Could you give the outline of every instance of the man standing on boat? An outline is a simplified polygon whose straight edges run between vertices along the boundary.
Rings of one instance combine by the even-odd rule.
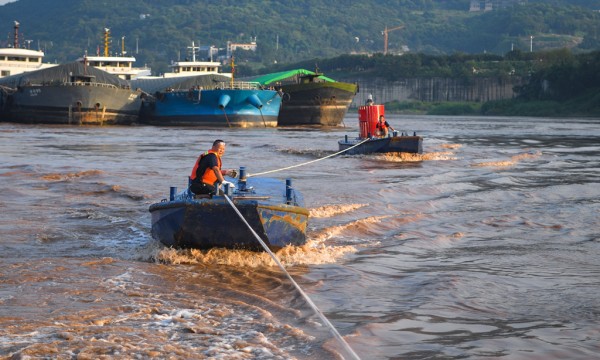
[[[388,128],[392,130],[393,131],[395,131],[393,127],[392,128],[386,120],[385,121],[384,115],[380,115],[378,123],[376,125],[376,136],[383,137],[387,137],[389,132]]]
[[[195,194],[215,194],[218,184],[229,184],[229,186],[233,188],[234,184],[225,180],[223,176],[226,175],[235,178],[237,174],[236,170],[232,169],[228,170],[221,170],[222,164],[221,157],[225,154],[226,143],[222,140],[215,140],[213,143],[212,148],[199,156],[197,160],[190,176],[191,185],[190,186],[190,190]]]

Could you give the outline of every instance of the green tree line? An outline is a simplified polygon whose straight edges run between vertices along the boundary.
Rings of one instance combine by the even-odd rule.
[[[151,66],[156,73],[166,71],[170,61],[188,57],[186,48],[193,41],[204,46],[215,45],[224,55],[227,41],[246,42],[256,38],[257,52],[237,52],[238,63],[255,70],[277,64],[288,64],[315,58],[335,57],[344,54],[374,54],[383,52],[385,42],[382,32],[385,28],[404,27],[388,33],[388,48],[390,53],[423,53],[433,55],[460,53],[474,54],[481,53],[501,55],[516,49],[528,51],[532,35],[535,51],[567,47],[577,51],[588,51],[600,48],[600,12],[600,0],[558,0],[540,1],[530,0],[523,4],[487,12],[469,12],[470,0],[380,0],[350,1],[299,0],[292,2],[280,2],[268,0],[222,0],[215,2],[204,0],[141,0],[129,2],[114,0],[19,0],[0,7],[0,42],[0,46],[11,43],[12,24],[15,19],[21,23],[22,40],[31,40],[30,46],[45,50],[48,61],[62,63],[75,60],[86,52],[93,54],[102,43],[103,28],[110,28],[112,36],[111,53],[119,54],[123,38],[128,55],[134,55],[140,64]]]
[[[391,109],[414,111],[420,110],[433,114],[471,114],[478,113],[499,115],[556,116],[600,116],[600,51],[578,53],[565,48],[553,50],[535,52],[511,51],[502,56],[489,54],[470,54],[458,53],[449,55],[407,54],[402,56],[377,54],[373,56],[361,55],[342,55],[334,58],[314,59],[294,64],[275,66],[277,71],[299,68],[316,69],[335,79],[351,82],[356,82],[363,78],[378,78],[383,83],[411,77],[441,77],[462,78],[467,82],[474,77],[494,77],[498,78],[519,77],[524,80],[524,85],[515,88],[516,98],[511,100],[496,101],[483,104],[428,104],[413,102],[389,104]]]

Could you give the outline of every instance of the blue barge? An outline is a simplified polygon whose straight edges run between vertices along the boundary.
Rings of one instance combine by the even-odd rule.
[[[144,101],[140,114],[140,119],[142,123],[158,125],[208,126],[215,127],[276,127],[282,99],[278,91],[262,88],[259,83],[227,81],[214,82],[208,86],[196,85],[186,89],[180,89],[166,88],[153,94]]]

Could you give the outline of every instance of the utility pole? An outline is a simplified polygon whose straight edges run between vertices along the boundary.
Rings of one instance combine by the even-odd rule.
[[[532,52],[533,48],[533,36],[530,36],[530,52]]]

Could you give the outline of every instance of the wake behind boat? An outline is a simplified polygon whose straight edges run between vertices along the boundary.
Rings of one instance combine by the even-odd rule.
[[[223,195],[194,195],[188,190],[176,194],[176,188],[171,188],[170,198],[151,205],[149,209],[152,217],[152,236],[166,246],[177,248],[189,248],[206,249],[217,247],[234,249],[263,250],[261,246],[248,227]],[[236,189],[224,189],[236,207],[250,226],[271,250],[277,250],[289,245],[303,245],[306,241],[306,230],[309,213],[304,206],[301,193],[291,187],[291,179],[284,182],[269,178],[246,178],[246,170],[242,166]]]

